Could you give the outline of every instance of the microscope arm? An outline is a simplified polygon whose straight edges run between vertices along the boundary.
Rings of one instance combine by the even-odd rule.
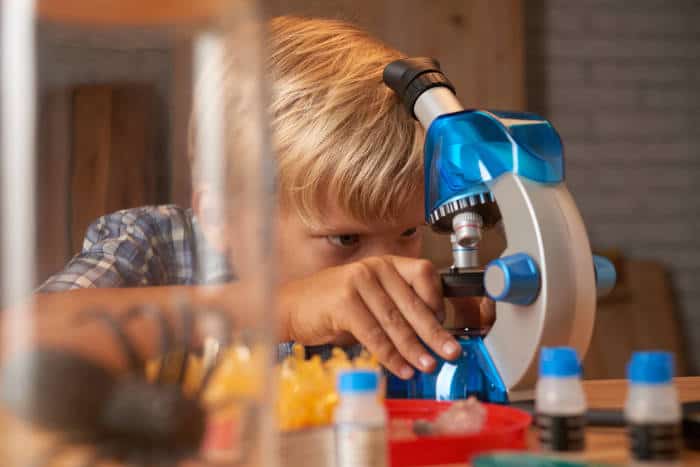
[[[485,292],[497,302],[495,324],[484,341],[507,390],[534,386],[537,357],[542,346],[572,346],[583,358],[591,338],[596,306],[596,284],[600,291],[609,290],[615,282],[614,269],[608,260],[593,257],[583,221],[575,204],[564,183],[563,149],[558,135],[549,122],[533,114],[479,111],[464,111],[454,92],[454,88],[441,71],[436,60],[423,58],[396,61],[385,68],[384,81],[401,96],[406,107],[427,130],[425,148],[426,219],[436,231],[454,234],[453,221],[463,212],[496,211],[505,228],[507,247],[502,256],[487,265],[484,275]],[[467,270],[452,273],[452,281],[466,280]],[[484,219],[489,224],[495,219]]]

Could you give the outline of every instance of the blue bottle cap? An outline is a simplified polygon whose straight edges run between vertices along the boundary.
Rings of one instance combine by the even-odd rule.
[[[634,352],[630,361],[627,367],[627,374],[629,381],[633,384],[665,384],[671,382],[674,374],[674,359],[672,353],[663,351],[646,351],[644,352]]]
[[[378,375],[376,371],[366,370],[349,370],[341,372],[338,378],[338,390],[340,394],[369,392],[373,392],[377,390],[378,386]]]
[[[540,376],[560,378],[579,376],[581,373],[581,368],[576,351],[572,348],[568,347],[542,347],[540,355]]]

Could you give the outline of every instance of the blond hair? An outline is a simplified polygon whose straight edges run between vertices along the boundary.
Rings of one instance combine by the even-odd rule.
[[[341,210],[357,220],[369,224],[378,220],[393,221],[419,195],[422,188],[422,129],[402,106],[397,96],[382,81],[383,68],[390,62],[402,58],[400,53],[377,40],[356,26],[337,20],[294,17],[277,17],[268,22],[268,56],[264,65],[270,85],[269,112],[273,149],[277,159],[277,187],[281,204],[295,209],[307,225],[320,225],[327,199],[333,199]],[[224,84],[230,84],[231,76],[223,76]],[[227,106],[240,107],[240,103],[228,102]],[[230,98],[241,93],[229,93]]]

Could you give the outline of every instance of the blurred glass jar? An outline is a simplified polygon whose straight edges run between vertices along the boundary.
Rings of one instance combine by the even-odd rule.
[[[44,279],[73,254],[89,221],[118,209],[175,202],[187,206],[193,186],[206,186],[213,200],[207,213],[224,227],[219,235],[221,249],[235,256],[235,277],[245,277],[246,310],[223,310],[247,316],[235,324],[234,346],[247,348],[253,356],[239,364],[256,366],[245,370],[245,387],[228,413],[242,414],[235,433],[222,434],[233,444],[245,432],[246,458],[241,459],[237,449],[217,449],[217,461],[253,465],[275,465],[275,430],[269,420],[274,339],[273,296],[270,292],[274,177],[267,139],[263,44],[264,30],[257,0],[3,0],[1,34],[2,176],[2,296],[4,306],[21,302]],[[5,442],[0,456],[19,459],[44,445],[29,429],[8,423],[2,426]],[[3,346],[21,348],[31,339],[33,315],[31,308],[17,307],[3,327]],[[199,271],[206,275],[221,266],[219,257],[201,249],[195,254]],[[209,335],[226,334],[214,324],[207,323]],[[77,455],[76,466],[86,459]],[[71,465],[70,456],[60,465]]]

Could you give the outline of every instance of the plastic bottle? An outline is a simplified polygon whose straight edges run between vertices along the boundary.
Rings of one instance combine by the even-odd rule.
[[[678,465],[681,448],[681,426],[682,412],[677,392],[672,380],[674,371],[673,354],[666,352],[635,352],[627,367],[629,387],[625,410],[625,417],[627,421],[631,455],[634,465],[647,466],[669,466]]]
[[[336,467],[388,467],[386,424],[387,417],[386,411],[378,396],[379,380],[379,375],[376,371],[357,369],[340,372],[338,379],[338,390],[340,401],[335,411],[335,419],[337,460]]]
[[[587,405],[580,378],[581,368],[575,349],[567,347],[542,348],[540,358],[540,376],[536,386],[535,394],[535,402],[536,420],[540,445],[543,450],[559,452],[581,452],[585,446],[585,413],[587,409]]]

